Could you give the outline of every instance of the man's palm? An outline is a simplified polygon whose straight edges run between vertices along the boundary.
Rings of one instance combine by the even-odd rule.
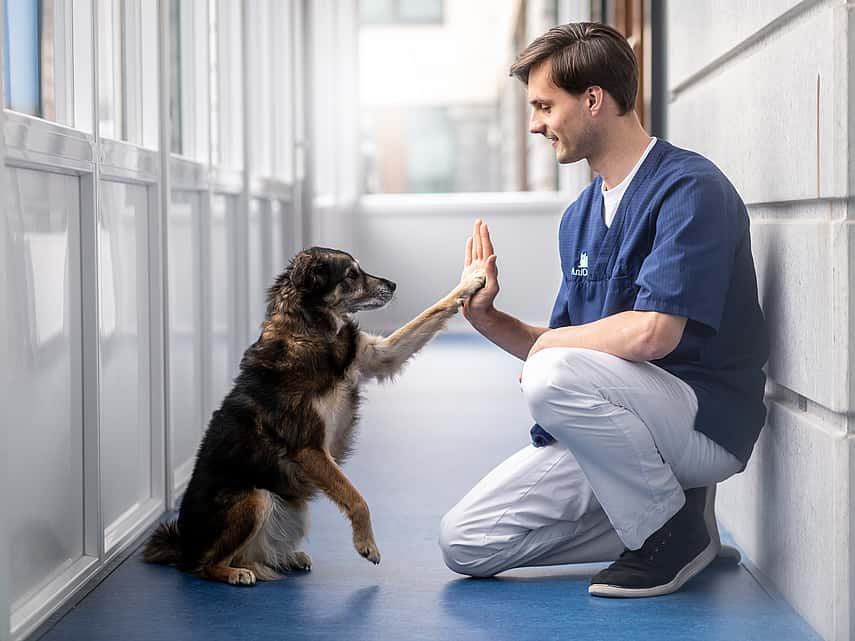
[[[479,219],[475,221],[472,235],[467,241],[461,281],[465,279],[478,270],[483,270],[486,274],[486,285],[469,299],[464,306],[464,312],[467,317],[487,312],[493,308],[493,304],[499,290],[498,279],[498,271],[496,265],[496,258],[486,223]]]

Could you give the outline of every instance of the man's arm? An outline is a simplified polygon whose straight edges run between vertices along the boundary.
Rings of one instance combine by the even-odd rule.
[[[687,321],[686,317],[651,311],[627,311],[612,315],[590,323],[559,328],[541,333],[529,352],[528,357],[544,349],[551,347],[581,347],[609,353],[627,360],[640,362],[660,359],[674,350],[680,342]]]
[[[482,268],[486,274],[485,286],[464,303],[463,314],[476,330],[501,348],[524,361],[539,336],[549,329],[529,325],[495,308],[494,302],[499,290],[496,259],[486,223],[479,219],[475,221],[472,237],[467,239],[463,274]]]
[[[464,274],[475,269],[484,269],[486,273],[486,285],[464,304],[463,314],[476,330],[501,348],[522,360],[547,347],[580,347],[606,352],[630,361],[646,361],[659,359],[673,351],[680,342],[686,323],[686,317],[651,311],[626,311],[590,323],[553,329],[529,325],[495,308],[494,302],[499,290],[496,259],[486,223],[479,219],[475,221],[473,233],[466,243]]]
[[[526,360],[527,356],[539,337],[550,332],[548,328],[529,325],[512,316],[494,308],[492,312],[475,317],[467,316],[470,322],[477,331],[504,350],[522,360]]]

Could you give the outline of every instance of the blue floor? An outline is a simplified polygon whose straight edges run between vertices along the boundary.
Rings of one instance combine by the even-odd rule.
[[[769,596],[742,566],[719,560],[676,594],[653,599],[624,600],[591,598],[587,593],[588,578],[602,565],[570,566],[514,570],[492,580],[462,579],[444,567],[436,541],[440,517],[491,467],[526,443],[530,422],[516,382],[521,364],[480,339],[447,336],[432,343],[394,384],[368,387],[358,448],[344,468],[371,508],[383,562],[377,567],[357,556],[351,545],[349,525],[324,497],[313,506],[311,535],[305,547],[314,561],[312,572],[245,589],[207,582],[166,567],[143,564],[138,550],[41,638],[45,641],[271,640],[354,641],[382,640],[517,641],[565,638],[577,640],[652,640],[803,641],[820,639],[784,602]]]

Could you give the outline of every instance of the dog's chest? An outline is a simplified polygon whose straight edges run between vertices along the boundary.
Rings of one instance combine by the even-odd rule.
[[[343,439],[348,441],[353,427],[356,409],[355,394],[355,381],[348,377],[335,384],[331,390],[314,401],[314,408],[323,421],[325,429],[324,447],[330,451],[339,449]]]

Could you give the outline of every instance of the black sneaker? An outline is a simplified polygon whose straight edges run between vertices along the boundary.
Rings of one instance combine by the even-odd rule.
[[[716,556],[719,546],[711,537],[705,518],[707,492],[705,488],[686,490],[686,504],[662,527],[651,535],[638,550],[625,550],[615,562],[592,578],[589,593],[596,596],[617,597],[644,597],[664,595],[675,591],[706,567]]]

